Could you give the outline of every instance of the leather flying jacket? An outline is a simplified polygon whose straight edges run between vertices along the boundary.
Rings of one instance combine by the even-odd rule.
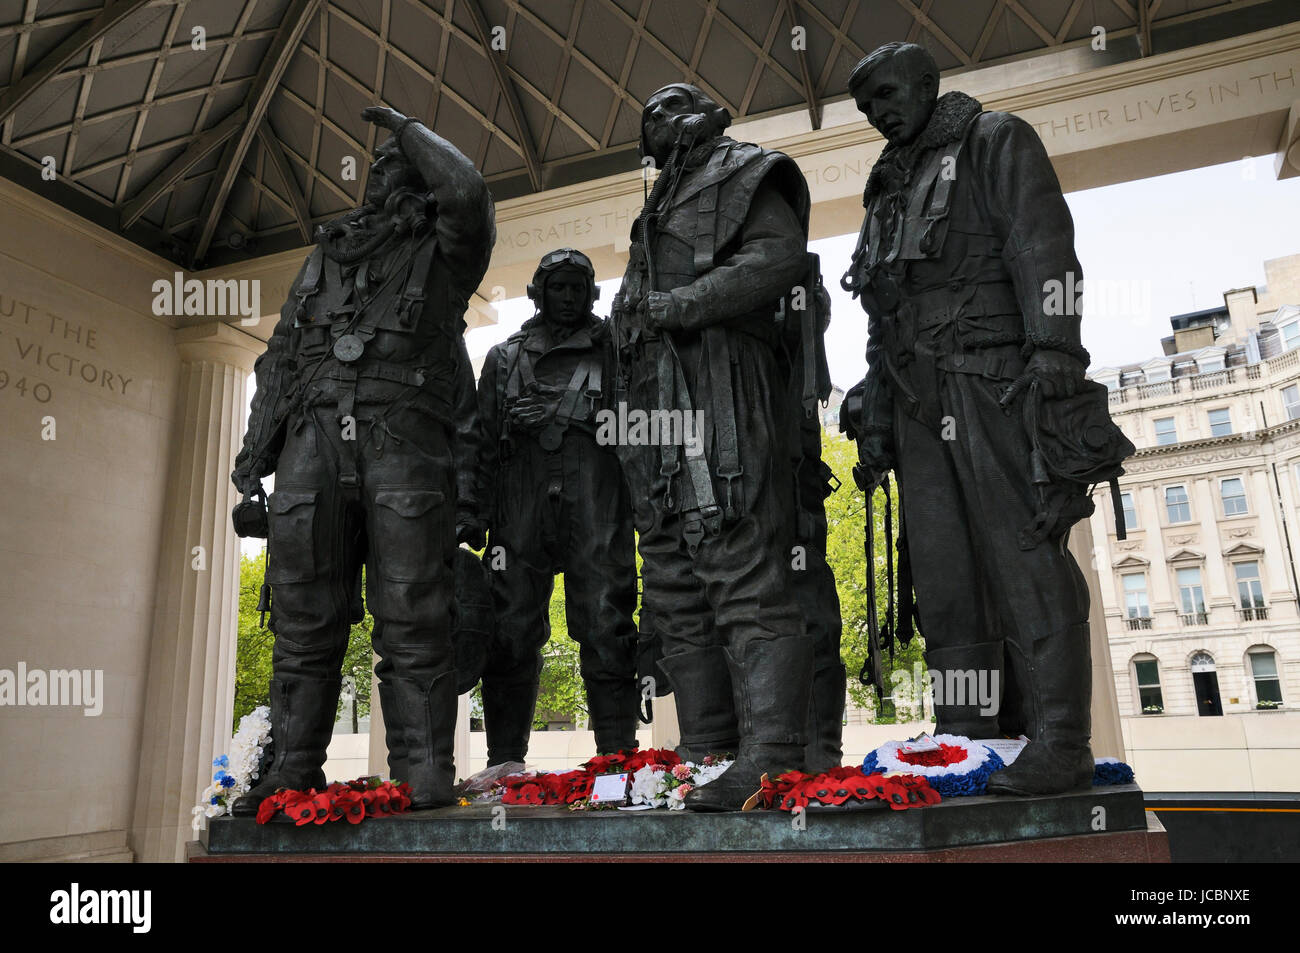
[[[722,136],[688,154],[678,180],[667,189],[650,227],[657,290],[672,293],[682,320],[680,331],[693,332],[718,323],[772,340],[772,318],[779,299],[804,276],[807,231],[810,201],[806,182],[794,161],[783,154]],[[619,294],[618,310],[635,324],[648,290],[640,218],[632,227],[633,257]]]
[[[887,148],[873,169],[864,198],[866,215],[853,275],[870,316],[868,358],[882,345],[882,331],[900,315],[915,322],[908,339],[897,342],[905,351],[919,333],[945,352],[1010,344],[1022,345],[1026,356],[1037,348],[1059,350],[1088,362],[1080,341],[1080,315],[1053,313],[1050,281],[1072,289],[1082,278],[1075,251],[1072,218],[1041,140],[1027,122],[1007,113],[982,111],[977,101],[955,91],[939,98],[927,127],[909,147]]]
[[[529,320],[514,334],[488,351],[478,384],[476,454],[473,469],[473,497],[478,507],[465,507],[474,518],[485,518],[493,511],[498,477],[511,462],[517,441],[541,442],[548,427],[557,427],[559,440],[554,452],[563,453],[575,437],[595,443],[597,411],[611,407],[615,369],[609,329],[605,321],[589,312],[586,324],[559,341],[552,341],[550,330],[539,315]],[[511,414],[516,403],[524,397],[541,401],[545,408],[544,420],[534,425],[523,425]],[[618,465],[611,451],[611,465]]]
[[[254,364],[257,386],[243,447],[237,458],[234,478],[237,485],[273,473],[288,417],[308,403],[334,401],[347,393],[359,402],[386,404],[418,387],[415,401],[455,431],[457,456],[472,454],[475,406],[472,374],[463,341],[464,315],[469,299],[484,276],[495,237],[493,202],[483,179],[465,155],[417,122],[403,126],[401,145],[408,160],[416,166],[430,192],[424,198],[429,215],[425,229],[415,234],[394,234],[363,260],[344,265],[327,255],[323,236],[294,281],[266,350]],[[349,371],[331,350],[343,333],[355,333],[364,340],[365,349]],[[390,212],[374,210],[380,219]]]

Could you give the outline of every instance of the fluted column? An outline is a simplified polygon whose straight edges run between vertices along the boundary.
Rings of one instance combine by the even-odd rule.
[[[1115,757],[1121,760],[1125,758],[1105,614],[1095,553],[1105,554],[1105,549],[1097,550],[1094,546],[1091,522],[1085,519],[1076,523],[1069,537],[1069,548],[1087,581],[1090,601],[1089,617],[1092,671],[1092,694],[1091,713],[1092,735],[1091,746],[1095,757]]]
[[[229,747],[233,702],[240,549],[229,516],[239,496],[228,478],[243,437],[250,371],[264,344],[229,325],[214,323],[180,329],[173,334],[181,365],[171,446],[140,751],[130,844],[141,861],[181,861],[185,842],[192,839],[191,808],[210,779],[212,758]]]

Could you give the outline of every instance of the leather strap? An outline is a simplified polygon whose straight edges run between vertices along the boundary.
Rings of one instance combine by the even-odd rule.
[[[343,427],[345,418],[352,417],[355,429],[355,419],[354,415],[356,390],[355,386],[358,375],[356,366],[341,365],[336,369],[331,369],[331,377],[352,384],[345,388],[338,401],[337,408],[339,426]],[[354,434],[354,439],[340,441],[339,466],[338,482],[341,487],[356,488],[360,483],[357,471],[357,451],[359,443]]]
[[[294,314],[295,320],[295,326],[300,326],[305,320],[307,316],[307,303],[317,292],[325,260],[323,248],[318,244],[309,256],[304,271],[303,278],[296,293],[298,301]]]
[[[424,242],[415,254],[398,309],[399,323],[408,328],[413,327],[421,315],[425,296],[425,288],[424,284],[428,277],[438,245],[436,237],[431,237]]]
[[[346,365],[339,365],[323,375],[327,379],[349,381],[360,379],[376,379],[416,387],[423,387],[427,378],[423,368],[413,368],[390,363],[373,361],[355,368],[350,368]]]
[[[955,354],[934,354],[922,345],[917,345],[916,353],[933,357],[937,369],[951,373],[961,373],[984,377],[994,381],[1010,381],[1016,378],[1023,362],[1018,359],[990,355],[980,351],[968,351]]]
[[[676,354],[669,337],[664,334],[653,346],[656,362],[656,376],[658,395],[658,406],[665,410],[676,407],[675,396],[678,373]],[[663,443],[660,447],[660,475],[664,477],[666,482],[665,494],[662,507],[665,514],[677,512],[681,502],[676,485],[680,478],[680,447],[671,443]]]
[[[1117,540],[1126,540],[1127,529],[1123,511],[1120,487],[1118,481],[1118,476],[1114,476],[1109,482],[1110,493],[1116,529]]]
[[[731,367],[731,356],[727,332],[716,324],[704,331],[712,390],[715,432],[718,451],[718,477],[724,482],[725,502],[724,516],[728,520],[737,520],[743,509],[743,485],[738,481],[744,471],[739,459]]]
[[[817,301],[816,286],[820,281],[819,257],[810,253],[807,257],[809,266],[805,286],[805,309],[801,312],[800,345],[802,352],[802,374],[801,402],[805,418],[810,419],[815,416],[819,397],[818,339],[821,335],[816,307],[807,306]]]
[[[518,368],[523,387],[525,392],[538,390],[531,356],[527,348],[519,347]]]
[[[517,399],[521,391],[520,382],[521,372],[519,366],[519,359],[522,349],[520,340],[507,341],[502,356],[505,374],[498,378],[500,391],[498,395],[498,404],[503,406],[505,401]]]
[[[701,190],[698,200],[693,264],[697,276],[704,274],[713,268],[714,264],[717,218],[717,205],[720,186],[716,183]]]
[[[563,429],[567,429],[576,409],[578,399],[583,390],[583,385],[589,377],[591,372],[591,365],[596,362],[589,355],[578,363],[554,415],[553,422]]]

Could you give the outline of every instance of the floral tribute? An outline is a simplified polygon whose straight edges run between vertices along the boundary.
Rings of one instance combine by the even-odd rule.
[[[410,785],[371,777],[345,782],[333,782],[322,791],[311,789],[304,791],[282,789],[264,799],[259,807],[256,818],[258,824],[266,824],[281,814],[299,826],[345,820],[351,824],[360,823],[364,818],[390,816],[408,811],[411,803]]]
[[[893,810],[904,810],[938,803],[942,798],[925,777],[908,774],[889,775],[870,774],[851,766],[843,766],[815,776],[796,771],[788,772],[772,779],[764,775],[755,806],[791,812],[801,811],[810,806],[841,807],[852,802],[880,801]]]
[[[1095,764],[1093,782],[1093,786],[1102,786],[1128,784],[1134,783],[1135,775],[1131,766],[1112,757],[1095,759]]]
[[[486,797],[491,798],[500,797],[502,803],[510,805],[566,805],[575,811],[590,808],[589,798],[597,776],[612,773],[636,773],[649,770],[666,771],[681,763],[677,753],[667,749],[639,749],[594,757],[575,770],[564,772],[531,772],[508,776],[499,780]]]
[[[230,752],[215,758],[212,764],[215,769],[212,781],[200,795],[200,803],[192,809],[192,826],[195,831],[201,831],[204,819],[230,813],[236,799],[247,793],[258,776],[258,769],[263,753],[271,738],[269,707],[262,706],[242,717],[231,743]]]
[[[943,797],[982,795],[986,792],[988,776],[1006,766],[1000,756],[984,745],[962,736],[943,734],[932,737],[939,747],[932,751],[906,752],[903,742],[891,741],[867,755],[861,770],[864,775],[903,773],[925,778],[931,787]]]
[[[713,756],[707,756],[698,763],[681,761],[675,754],[673,763],[649,763],[637,769],[632,778],[631,799],[634,805],[648,805],[654,808],[666,807],[671,810],[685,809],[684,797],[694,789],[710,782],[727,770],[733,761]]]

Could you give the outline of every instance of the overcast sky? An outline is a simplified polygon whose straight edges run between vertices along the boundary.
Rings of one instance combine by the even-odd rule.
[[[1269,156],[1067,194],[1076,229],[1076,247],[1086,278],[1082,334],[1096,366],[1139,362],[1161,353],[1160,338],[1169,334],[1169,316],[1221,305],[1225,290],[1264,283],[1264,260],[1300,253],[1300,178],[1277,181]],[[857,236],[853,234],[813,242],[810,249],[821,255],[826,285],[833,293],[832,323],[826,340],[834,382],[845,389],[865,373],[865,319],[859,305],[839,289],[839,277],[847,267]],[[500,324],[468,332],[470,354],[477,357],[514,331],[533,313],[530,301],[521,298],[502,303]],[[596,310],[606,316],[619,280],[604,281]]]

